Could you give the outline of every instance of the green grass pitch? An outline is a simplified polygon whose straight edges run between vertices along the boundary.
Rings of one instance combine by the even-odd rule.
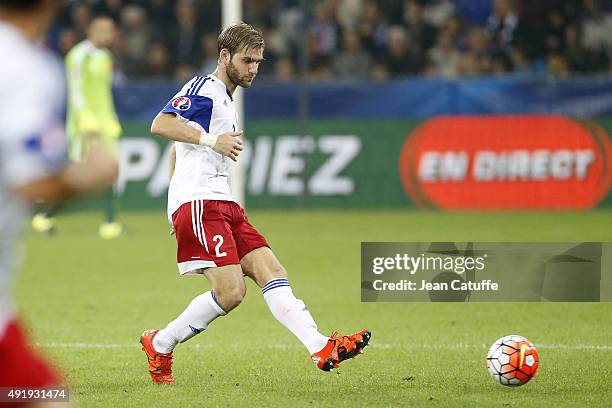
[[[449,406],[516,407],[609,406],[612,396],[612,303],[484,303],[462,304],[394,303],[360,304],[359,241],[612,241],[612,212],[572,213],[460,214],[390,210],[373,211],[253,211],[249,218],[268,239],[288,271],[295,294],[306,302],[324,334],[336,329],[346,334],[367,327],[374,333],[365,354],[343,364],[333,374],[318,371],[296,338],[272,318],[257,287],[249,280],[245,302],[228,316],[216,320],[207,331],[175,349],[175,386],[152,385],[138,341],[141,331],[163,325],[176,316],[194,296],[209,289],[204,277],[178,277],[175,261],[175,240],[170,236],[163,212],[125,213],[121,216],[131,231],[125,238],[110,242],[101,241],[96,234],[100,213],[84,213],[61,216],[57,236],[49,238],[28,234],[26,252],[16,295],[34,339],[63,369],[75,400],[83,407],[311,406]],[[537,376],[524,387],[509,388],[496,384],[485,369],[485,355],[489,343],[506,334],[522,334],[539,346],[541,365]]]

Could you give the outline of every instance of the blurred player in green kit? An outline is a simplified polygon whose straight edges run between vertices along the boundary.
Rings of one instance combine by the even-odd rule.
[[[112,92],[113,61],[111,53],[108,49],[113,43],[115,36],[115,24],[111,18],[99,16],[93,19],[89,26],[86,39],[78,44],[67,54],[65,62],[68,87],[68,108],[66,128],[70,140],[69,159],[73,162],[84,162],[88,160],[89,147],[92,141],[99,141],[114,155],[116,162],[118,157],[119,138],[122,132],[114,107]],[[115,239],[123,233],[123,225],[116,220],[116,194],[114,189],[109,189],[105,195],[105,219],[99,228],[99,236],[104,239]],[[46,234],[52,234],[55,230],[55,216],[61,207],[54,207],[45,212],[37,214],[32,221],[32,226],[36,231]]]

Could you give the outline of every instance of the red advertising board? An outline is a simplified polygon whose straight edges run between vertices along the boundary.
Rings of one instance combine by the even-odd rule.
[[[612,181],[612,143],[603,129],[592,121],[579,121],[560,116],[516,115],[512,116],[459,116],[437,117],[426,122],[409,134],[400,153],[399,166],[400,175],[406,194],[419,206],[431,206],[451,210],[484,210],[577,209],[593,208],[607,193]]]

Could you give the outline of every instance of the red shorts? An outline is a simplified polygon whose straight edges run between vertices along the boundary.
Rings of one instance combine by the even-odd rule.
[[[0,339],[0,360],[1,364],[0,375],[0,387],[50,387],[60,385],[59,377],[51,367],[42,359],[37,354],[28,344],[20,325],[15,321],[9,323]]]
[[[237,203],[229,201],[203,200],[197,200],[184,204],[173,214],[172,219],[177,241],[177,261],[180,274],[199,273],[201,269],[237,264],[246,254],[259,247],[269,246],[264,237],[249,223],[245,212]]]

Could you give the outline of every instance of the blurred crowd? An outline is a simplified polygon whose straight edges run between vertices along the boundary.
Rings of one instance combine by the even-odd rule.
[[[261,75],[280,81],[291,81],[301,72],[306,72],[311,79],[385,79],[391,77],[417,75],[448,78],[490,75],[522,75],[543,74],[561,77],[577,73],[610,72],[612,50],[612,3],[605,0],[323,0],[310,1],[290,0],[243,0],[245,20],[263,32],[267,42],[266,60],[259,70]],[[127,78],[172,78],[184,81],[196,72],[205,74],[213,71],[217,60],[216,38],[221,27],[221,0],[80,0],[67,3],[49,39],[50,45],[63,55],[84,37],[86,28],[92,16],[99,14],[109,15],[117,22],[118,34],[113,50],[117,72]]]

